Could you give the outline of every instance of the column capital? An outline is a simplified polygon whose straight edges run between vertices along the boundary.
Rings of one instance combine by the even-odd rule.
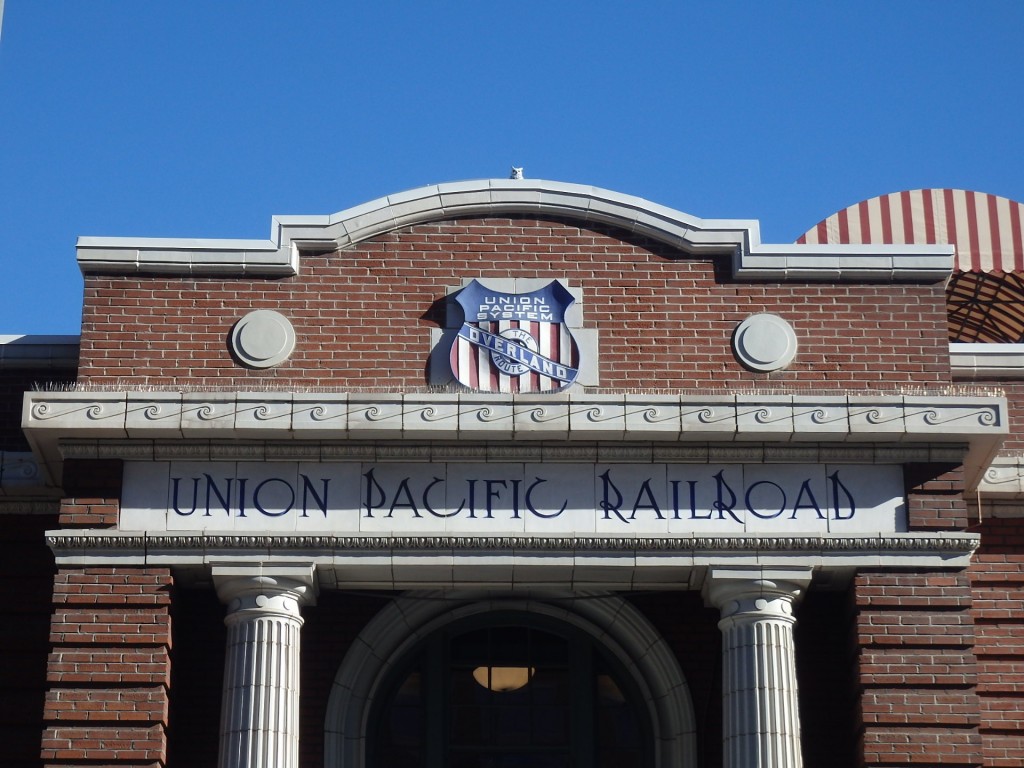
[[[235,563],[231,564],[212,564],[211,575],[218,597],[228,608],[228,620],[246,615],[261,615],[274,614],[298,620],[301,624],[300,607],[315,603],[316,592],[315,567],[312,563],[289,565],[269,565],[257,563]]]
[[[742,614],[792,621],[792,606],[812,580],[812,571],[811,567],[780,568],[733,567],[729,568],[713,568],[709,570],[704,589],[705,600],[719,609],[723,619]]]

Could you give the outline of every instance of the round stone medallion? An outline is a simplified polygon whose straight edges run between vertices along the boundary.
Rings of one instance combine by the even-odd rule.
[[[797,338],[790,324],[777,315],[765,313],[750,316],[740,323],[733,335],[733,349],[738,360],[748,368],[758,371],[771,371],[785,368],[793,359],[797,350]]]
[[[265,368],[279,364],[288,358],[294,349],[296,340],[295,332],[289,320],[282,315],[272,310],[257,310],[247,314],[237,322],[231,334],[231,349],[239,360],[250,367]]]

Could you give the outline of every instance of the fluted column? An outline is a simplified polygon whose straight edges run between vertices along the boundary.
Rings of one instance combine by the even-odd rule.
[[[220,734],[219,768],[297,768],[299,736],[300,652],[301,606],[312,601],[314,594],[313,567],[254,566],[213,566],[212,573],[218,596],[228,605],[225,623],[228,627]]]
[[[721,611],[720,627],[723,639],[723,694],[724,768],[801,768],[802,762],[794,640],[793,635],[795,601],[810,580],[810,569],[727,568],[710,570],[706,597]]]

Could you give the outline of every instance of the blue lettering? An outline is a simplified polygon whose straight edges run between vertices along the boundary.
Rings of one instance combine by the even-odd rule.
[[[696,492],[697,481],[689,480],[687,482],[689,489],[690,513],[690,519],[711,519],[712,515],[710,511],[705,515],[698,515],[697,511]]]
[[[628,524],[629,522],[619,511],[624,500],[620,491],[610,478],[610,469],[598,476],[602,479],[603,497],[600,503],[601,508],[604,512],[604,519],[611,519],[610,515],[613,513],[623,522]],[[615,498],[614,502],[610,500],[609,492],[615,493]]]
[[[179,483],[182,478],[171,478],[172,484],[172,506],[174,510],[178,515],[187,516],[192,515],[196,510],[196,505],[198,494],[198,490],[199,478],[192,478],[193,482],[193,501],[192,508],[187,512],[182,511],[179,504]]]
[[[643,482],[635,500],[630,518],[631,521],[636,518],[637,511],[641,509],[650,509],[654,511],[658,519],[665,519],[650,487],[650,477]],[[646,497],[647,503],[641,504],[641,497]]]
[[[856,513],[856,504],[852,494],[846,486],[839,479],[839,470],[828,476],[828,480],[832,482],[833,509],[836,520],[845,520],[852,519]],[[840,502],[840,494],[841,492],[849,503],[849,514],[844,516],[840,514],[841,505]]]
[[[721,521],[725,519],[725,514],[729,514],[736,522],[742,523],[741,519],[737,517],[733,510],[737,502],[736,495],[726,482],[724,478],[724,470],[721,470],[713,476],[716,482],[717,497],[712,506],[718,513],[718,517]],[[727,503],[725,501],[724,493],[728,493],[729,499]]]
[[[522,480],[516,479],[511,479],[512,487],[512,512],[513,510],[512,519],[520,519],[520,512],[519,489]]]
[[[493,510],[492,501],[496,499],[500,499],[500,491],[495,489],[496,486],[506,487],[506,481],[502,480],[489,480],[485,480],[486,496],[486,502],[487,518],[493,518]]]
[[[237,478],[238,490],[238,494],[239,510],[238,517],[246,517],[245,510],[245,489],[247,482],[247,478]]]
[[[422,497],[422,506],[432,515],[441,518],[450,517],[458,514],[462,507],[451,513],[438,512],[431,504],[429,500],[430,491],[438,484],[444,482],[443,478],[434,477],[432,481],[425,487]]]
[[[802,484],[796,501],[790,519],[796,519],[798,511],[802,509],[813,509],[819,519],[826,519],[826,515],[822,512],[818,503],[810,487],[810,479],[805,479]],[[808,502],[802,503],[806,495]]]
[[[204,473],[206,480],[205,516],[211,516],[211,492],[219,501],[223,510],[230,516],[230,506],[232,479],[227,477],[225,481],[227,485],[224,495],[220,491],[211,475]]]
[[[362,475],[367,479],[366,492],[363,506],[366,511],[365,517],[369,518],[373,518],[373,509],[378,508],[382,508],[386,500],[384,489],[375,478],[373,467]],[[373,495],[374,491],[379,495],[378,499],[374,502]]]
[[[526,489],[525,499],[526,505],[529,511],[538,517],[548,519],[557,517],[563,513],[567,507],[568,501],[566,500],[558,511],[553,513],[542,513],[536,509],[531,499],[532,493],[537,486],[542,483],[547,482],[546,479],[538,478]]]
[[[418,511],[413,500],[408,484],[410,478],[406,477],[401,481],[393,499],[388,513],[386,517],[391,518],[396,508],[404,508],[411,509],[415,518],[421,518],[422,516]]]
[[[786,495],[782,488],[774,482],[766,480],[762,480],[752,484],[747,488],[744,499],[747,510],[759,518],[764,519],[772,519],[779,516],[785,509],[786,505]],[[781,502],[778,510],[771,513],[763,514],[754,507],[751,501],[751,496],[759,486],[769,486],[777,490],[781,496]]]
[[[311,495],[325,518],[327,517],[328,491],[329,478],[321,478],[322,486],[322,495],[318,494],[313,486],[312,481],[307,475],[299,474],[303,482],[302,507],[301,517],[308,517],[308,499]]]
[[[274,517],[282,516],[293,508],[295,501],[295,495],[294,488],[287,482],[280,478],[268,478],[256,486],[253,495],[253,504],[259,512],[267,516]],[[271,483],[281,483],[287,488],[290,495],[290,500],[286,506],[279,512],[274,512],[270,511],[263,506],[260,501],[260,494],[263,489]]]

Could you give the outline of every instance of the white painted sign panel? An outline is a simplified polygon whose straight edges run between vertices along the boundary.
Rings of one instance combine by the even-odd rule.
[[[467,463],[127,462],[125,468],[120,525],[121,530],[279,532],[350,534],[583,535],[776,533],[889,533],[907,530],[900,466],[834,465],[762,465]]]

